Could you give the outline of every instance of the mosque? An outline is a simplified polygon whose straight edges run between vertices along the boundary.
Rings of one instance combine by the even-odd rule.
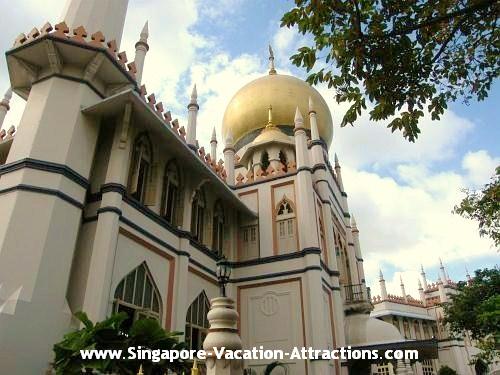
[[[418,348],[424,362],[403,364],[411,374],[437,374],[438,348],[434,334],[406,337],[405,324],[393,326],[396,307],[405,305],[386,296],[372,301],[366,284],[358,229],[350,210],[338,158],[331,166],[329,152],[334,131],[330,109],[318,91],[300,79],[277,72],[270,49],[269,72],[238,90],[226,108],[219,137],[214,133],[206,148],[196,140],[198,106],[196,86],[187,103],[187,124],[180,123],[154,93],[148,92],[141,79],[149,47],[147,23],[142,30],[132,61],[119,49],[127,8],[127,0],[69,0],[61,23],[47,23],[19,36],[6,54],[11,86],[0,105],[0,124],[4,121],[13,92],[27,101],[20,124],[0,133],[0,361],[3,373],[21,375],[42,374],[50,367],[52,345],[78,324],[71,314],[83,310],[96,322],[117,311],[129,314],[128,324],[144,316],[158,319],[167,330],[183,331],[189,348],[200,348],[207,333],[209,300],[219,294],[215,264],[222,255],[229,260],[232,272],[227,289],[240,315],[238,330],[245,347],[291,350],[295,346],[328,349],[349,345],[354,348]],[[368,364],[353,360],[309,361],[286,361],[290,374],[391,374],[392,364]],[[249,360],[244,366],[261,375],[268,362]]]

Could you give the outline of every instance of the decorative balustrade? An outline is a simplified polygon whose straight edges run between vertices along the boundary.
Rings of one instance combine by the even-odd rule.
[[[348,285],[344,286],[345,301],[347,304],[351,303],[355,303],[362,302],[367,300],[364,295],[363,290],[363,284],[351,284],[353,285]]]

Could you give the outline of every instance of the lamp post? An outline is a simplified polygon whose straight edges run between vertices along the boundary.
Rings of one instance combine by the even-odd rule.
[[[227,297],[226,294],[226,286],[229,280],[231,273],[231,269],[230,264],[227,259],[223,256],[222,257],[217,263],[217,274],[218,282],[220,290],[220,295],[223,297]]]

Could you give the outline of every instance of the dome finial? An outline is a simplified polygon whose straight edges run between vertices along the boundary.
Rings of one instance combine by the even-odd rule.
[[[274,63],[275,58],[274,57],[274,53],[272,48],[270,44],[269,45],[269,74],[272,75],[277,74],[275,67],[275,61]]]
[[[268,122],[266,127],[272,127],[274,126],[273,122],[272,111],[272,105],[269,105],[268,110]]]

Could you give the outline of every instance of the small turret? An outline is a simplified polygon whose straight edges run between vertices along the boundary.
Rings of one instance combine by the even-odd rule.
[[[304,126],[304,122],[302,114],[298,106],[295,113],[294,124],[295,125],[294,130],[295,141],[296,151],[296,163],[297,169],[304,167],[309,167],[309,163],[307,143],[307,138]]]
[[[418,279],[418,288],[420,299],[424,305],[425,307],[426,303],[426,300],[424,291],[420,279]]]
[[[341,170],[341,169],[338,158],[336,152],[334,156],[334,160],[335,166],[334,165],[336,177],[341,192],[344,192],[344,188],[342,179]]]
[[[401,291],[402,295],[405,300],[406,302],[407,300],[407,295],[405,290],[405,286],[403,281],[402,279],[402,275],[400,275],[400,281]]]
[[[211,147],[211,156],[215,161],[217,158],[217,143],[218,145],[216,134],[216,130],[214,126],[213,130],[210,143]]]
[[[445,268],[441,259],[442,258],[439,258],[440,266],[440,277],[444,285],[447,285],[448,283],[448,278],[446,273]]]
[[[0,128],[2,127],[3,123],[8,111],[10,110],[10,101],[12,97],[12,89],[9,87],[6,92],[5,91],[4,97],[0,102]]]
[[[224,164],[226,171],[227,176],[226,179],[227,184],[234,187],[235,181],[235,154],[234,143],[233,138],[231,132],[229,132],[226,138],[225,147],[223,151],[224,157]]]
[[[388,296],[385,281],[382,271],[383,270],[380,270],[379,277],[379,283],[380,287],[381,297],[384,301],[385,300],[389,297]]]
[[[190,102],[187,106],[188,110],[187,139],[186,140],[188,144],[192,149],[196,149],[196,137],[197,117],[199,106],[197,102],[197,90],[196,83],[193,87],[191,95]]]
[[[427,290],[428,289],[428,285],[425,272],[422,264],[421,266],[421,273],[422,279],[424,290]]]
[[[134,61],[137,69],[136,76],[136,80],[138,85],[140,86],[142,81],[142,77],[144,68],[145,58],[147,53],[149,49],[149,46],[147,42],[149,36],[148,23],[147,20],[140,34],[140,39],[135,45],[135,57]]]

